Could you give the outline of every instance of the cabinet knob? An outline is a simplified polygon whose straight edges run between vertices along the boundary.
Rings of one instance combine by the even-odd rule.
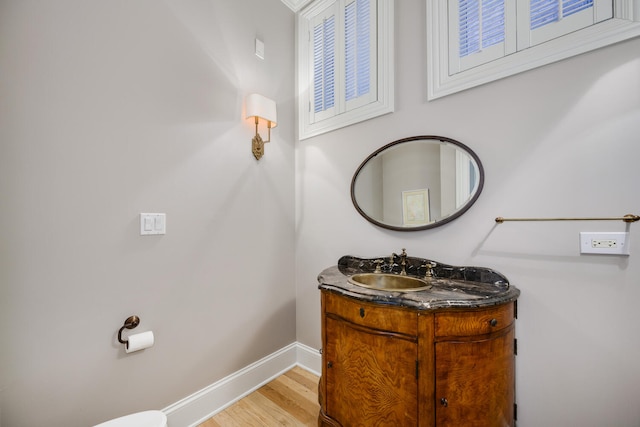
[[[497,326],[498,322],[497,319],[494,318],[489,321],[490,326],[494,327]]]
[[[365,314],[365,310],[364,308],[360,308],[359,313],[361,318],[364,318]]]
[[[330,360],[327,364],[327,366],[328,368],[332,368],[333,364]]]
[[[441,398],[440,401],[441,405],[445,407],[448,407],[448,400],[445,398]]]

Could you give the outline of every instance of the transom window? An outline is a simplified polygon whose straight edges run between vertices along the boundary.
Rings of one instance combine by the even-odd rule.
[[[434,99],[601,47],[634,37],[640,36],[640,0],[427,0],[427,25],[428,43],[427,56],[429,81],[427,98]]]
[[[298,97],[300,140],[393,111],[393,0],[317,0],[298,15]]]

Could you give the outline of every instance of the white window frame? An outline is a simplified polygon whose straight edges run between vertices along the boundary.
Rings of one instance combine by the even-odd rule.
[[[426,0],[427,44],[427,99],[433,100],[506,77],[626,40],[640,36],[640,0],[613,0],[613,18],[524,49],[511,54],[451,75],[449,68],[449,41],[448,0]]]
[[[376,4],[377,10],[373,36],[377,43],[375,47],[375,64],[371,64],[373,80],[371,96],[346,102],[345,97],[345,78],[342,66],[343,54],[341,40],[344,29],[343,18],[338,19],[337,30],[340,50],[335,51],[340,63],[336,72],[335,111],[317,114],[313,112],[312,100],[313,86],[313,54],[310,41],[314,18],[321,15],[336,3],[341,3],[345,0],[317,0],[312,2],[298,14],[297,25],[297,75],[299,139],[301,140],[370,119],[394,111],[394,0],[371,0]]]

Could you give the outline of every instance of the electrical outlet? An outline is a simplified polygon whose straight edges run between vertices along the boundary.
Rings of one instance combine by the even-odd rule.
[[[617,240],[613,239],[593,239],[591,240],[592,248],[616,248],[617,246]]]
[[[609,233],[599,232],[580,232],[580,249],[582,254],[598,254],[621,255],[629,255],[628,245],[629,233],[627,232],[613,232]]]

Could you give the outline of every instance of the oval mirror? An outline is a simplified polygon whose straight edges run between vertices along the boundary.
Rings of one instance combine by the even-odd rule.
[[[370,155],[357,169],[351,182],[351,197],[356,209],[365,219],[383,228],[400,231],[422,230],[437,227],[453,220],[466,212],[478,198],[484,183],[484,172],[481,162],[475,153],[463,144],[450,138],[438,136],[416,136],[397,140],[382,147]]]

